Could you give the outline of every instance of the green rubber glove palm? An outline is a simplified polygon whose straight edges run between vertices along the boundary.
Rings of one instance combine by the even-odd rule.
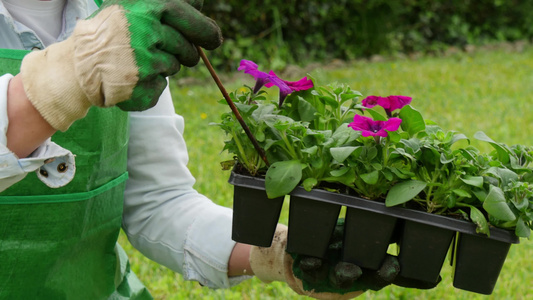
[[[198,63],[199,58],[195,45],[212,50],[221,44],[222,38],[220,30],[214,21],[199,12],[203,1],[167,0],[106,0],[99,9],[89,18],[78,22],[71,36],[64,41],[52,45],[42,51],[35,51],[27,55],[22,62],[21,69],[22,80],[27,97],[46,120],[56,129],[65,130],[76,120],[83,117],[91,106],[109,107],[117,105],[124,110],[144,110],[154,106],[167,84],[166,77],[177,73],[181,65],[192,66]]]

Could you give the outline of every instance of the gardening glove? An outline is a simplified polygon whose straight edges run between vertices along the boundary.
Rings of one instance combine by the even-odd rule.
[[[271,247],[265,248],[253,246],[251,250],[250,259],[251,267],[257,277],[264,282],[279,281],[285,281],[296,293],[319,299],[350,299],[358,296],[366,290],[372,290],[377,291],[391,284],[412,288],[427,289],[435,287],[438,283],[430,283],[404,278],[398,275],[400,270],[399,263],[395,256],[387,255],[379,270],[369,270],[350,263],[341,262],[342,234],[343,226],[341,222],[337,227],[333,236],[325,259],[298,255],[285,252],[287,230],[285,226],[279,224]]]
[[[318,292],[312,289],[305,289],[302,280],[295,276],[293,270],[294,259],[290,254],[285,251],[287,240],[287,226],[278,223],[271,247],[262,247],[252,246],[250,254],[250,265],[256,277],[262,281],[268,283],[275,281],[282,281],[287,283],[291,289],[300,295],[304,295],[318,299],[350,299],[360,295],[363,291],[353,291],[346,293]]]
[[[108,107],[117,105],[124,110],[144,110],[154,106],[167,84],[166,77],[178,72],[181,64],[192,67],[199,62],[199,56],[194,44],[210,50],[220,46],[222,39],[220,30],[215,22],[199,12],[203,0],[106,0],[98,10],[86,20],[79,21],[70,37],[41,51],[33,51],[24,57],[21,67],[21,75],[26,95],[38,111],[55,129],[64,131],[76,120],[84,117],[91,106]]]

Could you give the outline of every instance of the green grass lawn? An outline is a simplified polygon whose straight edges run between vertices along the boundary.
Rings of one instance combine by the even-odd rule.
[[[426,119],[431,119],[446,129],[459,131],[471,138],[476,131],[483,131],[494,140],[510,144],[533,144],[531,134],[533,127],[533,48],[529,47],[519,53],[502,50],[477,52],[473,54],[457,54],[452,56],[436,58],[429,57],[416,60],[400,60],[376,63],[356,62],[334,70],[317,70],[310,72],[325,81],[346,83],[365,95],[405,95],[413,97],[412,105],[420,111]],[[190,169],[197,179],[196,188],[219,204],[232,207],[232,186],[227,183],[229,172],[221,170],[219,162],[229,158],[228,153],[221,153],[224,137],[219,127],[209,126],[210,122],[217,122],[221,111],[230,109],[216,103],[222,97],[214,82],[209,81],[199,86],[178,86],[172,83],[176,112],[186,118],[185,137],[189,145]],[[302,299],[282,283],[264,284],[254,278],[227,290],[211,290],[193,282],[184,282],[181,276],[148,260],[130,246],[125,238],[121,235],[121,243],[130,255],[132,268],[151,291],[155,299]],[[394,287],[388,287],[379,292],[367,292],[359,299],[526,299],[533,296],[533,241],[522,240],[520,244],[512,246],[492,296],[484,296],[456,289],[452,287],[451,269],[446,262],[441,274],[443,278],[442,282],[436,289],[424,291]],[[236,89],[243,83],[253,85],[251,77],[242,77],[244,81],[225,83],[229,91]],[[287,224],[287,207],[284,207],[280,222]],[[472,142],[484,150],[486,146]],[[272,88],[273,95],[277,95],[277,88]],[[300,78],[286,78],[294,81]],[[207,55],[217,55],[215,51]]]

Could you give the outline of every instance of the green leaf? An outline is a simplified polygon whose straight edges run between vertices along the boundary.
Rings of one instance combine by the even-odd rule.
[[[241,114],[246,115],[248,115],[256,109],[259,107],[251,105],[239,103],[235,103],[235,105],[238,109]]]
[[[379,163],[375,162],[377,163],[372,163],[370,164],[372,167],[373,168],[376,170],[378,170],[378,171],[383,169],[383,165],[380,163]]]
[[[455,195],[451,194],[453,195],[448,195],[450,196],[446,198],[446,203],[448,208],[452,208],[456,206],[457,200],[455,196]]]
[[[341,94],[341,102],[343,103],[356,97],[358,97],[362,96],[362,94],[358,92],[354,91],[351,91],[356,93],[345,94]]]
[[[517,222],[515,232],[516,236],[520,237],[529,238],[531,231],[531,230],[524,221],[522,217],[520,217]]]
[[[364,159],[367,159],[365,160],[370,161],[374,159],[378,155],[378,151],[376,147],[370,147],[368,148],[364,148],[366,151]]]
[[[527,211],[529,206],[529,202],[527,197],[521,198],[519,198],[513,197],[512,201],[511,201],[516,208],[517,209],[520,211]]]
[[[307,148],[301,149],[301,152],[306,153],[311,155],[315,155],[316,154],[318,150],[318,146],[314,145],[316,146],[314,146]]]
[[[304,188],[306,191],[310,191],[317,185],[318,181],[316,178],[308,178],[304,180],[302,184]]]
[[[407,105],[400,110],[399,116],[402,120],[401,127],[404,131],[406,131],[412,136],[421,131],[425,131],[425,123],[423,118],[421,114],[416,110],[409,105]]]
[[[399,169],[395,167],[388,167],[397,177],[402,179],[406,179],[410,178],[413,174],[413,173],[407,170]]]
[[[366,183],[371,185],[376,184],[379,178],[379,172],[376,170],[369,173],[363,174],[360,175],[361,179]]]
[[[351,128],[347,126],[349,124],[345,123],[339,126],[332,135],[332,139],[335,141],[335,145],[341,145],[350,143],[354,141],[361,136],[361,132],[360,131],[356,131]]]
[[[458,149],[462,156],[469,160],[470,160],[474,161],[476,156],[475,153],[466,149],[460,148],[462,149]]]
[[[338,147],[330,148],[330,152],[333,158],[334,159],[338,162],[344,162],[344,160],[348,157],[358,148],[360,148],[360,146],[356,146],[358,147]]]
[[[517,174],[509,169],[496,167],[492,167],[486,172],[494,175],[501,180],[501,184],[502,186],[506,186],[513,182],[518,180],[519,178]]]
[[[256,130],[253,134],[257,141],[262,142],[265,140],[265,135],[264,130]]]
[[[384,169],[381,171],[383,175],[387,181],[392,181],[394,179],[394,175],[388,167],[385,169]]]
[[[485,200],[483,204],[483,208],[491,215],[497,219],[504,221],[513,221],[517,218],[506,202],[504,192],[499,188],[491,185],[491,189]]]
[[[341,167],[343,168],[338,168],[340,169],[330,171],[330,174],[334,177],[338,177],[342,176],[348,172],[348,171],[352,169],[347,167]]]
[[[494,141],[483,132],[479,131],[474,134],[474,136],[476,139],[490,143],[497,152],[498,153],[498,157],[501,162],[505,164],[509,163],[510,159],[509,153],[506,149],[496,142]]]
[[[453,189],[452,192],[461,197],[468,198],[472,197],[471,196],[470,193],[462,189]]]
[[[412,199],[420,193],[427,186],[426,182],[415,180],[411,180],[409,181],[401,182],[393,186],[389,191],[387,195],[385,203],[387,207],[398,205],[406,202]]]
[[[458,141],[463,140],[467,140],[469,143],[469,139],[466,136],[466,135],[459,133],[456,134],[455,133],[450,143],[451,144],[453,144]]]
[[[288,194],[297,186],[300,181],[302,177],[302,168],[300,162],[297,160],[291,160],[289,161],[282,161],[276,162],[271,165],[267,171],[266,175],[265,184],[266,193],[269,198],[276,198]]]
[[[421,144],[421,140],[417,139],[405,139],[400,141],[402,142],[400,143],[404,144],[406,149],[410,149],[411,150],[413,154],[418,152],[419,151],[420,151]]]
[[[324,158],[321,156],[317,156],[313,158],[311,158],[311,162],[310,162],[312,170],[313,169],[322,169],[325,163]]]
[[[329,105],[334,109],[338,107],[339,105],[339,104],[333,97],[321,96],[319,98],[324,104]]]
[[[406,152],[405,149],[401,148],[397,148],[390,154],[397,154],[406,158],[413,161],[415,160],[415,157],[412,155]]]
[[[482,188],[483,186],[483,177],[481,176],[470,176],[469,175],[459,178],[466,184],[473,186]]]
[[[311,121],[315,119],[315,114],[317,111],[310,103],[303,98],[299,96],[298,99],[299,99],[298,104],[298,112],[302,121]]]
[[[487,221],[485,217],[481,211],[480,210],[473,206],[468,205],[470,208],[470,219],[477,225],[476,232],[485,234],[488,236],[490,236],[489,226]]]
[[[396,143],[398,143],[401,139],[401,135],[396,131],[388,131],[388,138],[391,142]]]
[[[440,156],[440,162],[443,164],[447,164],[452,162],[456,159],[455,158],[454,156],[450,156],[448,159],[445,153],[441,153]]]

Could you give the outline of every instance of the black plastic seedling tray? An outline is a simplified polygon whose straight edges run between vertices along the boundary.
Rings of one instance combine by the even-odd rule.
[[[319,257],[324,257],[342,205],[347,208],[343,247],[343,259],[367,268],[374,269],[379,268],[390,244],[397,243],[399,250],[398,256],[402,276],[432,282],[437,281],[448,251],[452,249],[452,264],[454,268],[454,287],[482,294],[491,294],[493,290],[511,244],[519,243],[519,239],[512,231],[496,228],[490,228],[490,237],[477,233],[475,224],[469,221],[401,207],[386,207],[384,203],[349,195],[336,193],[318,189],[307,191],[301,187],[297,187],[288,195],[290,199],[287,252]],[[283,203],[284,197],[269,200],[266,195],[263,178],[248,176],[232,172],[229,181],[235,188],[234,200],[233,239],[238,242],[264,247],[270,246]]]

